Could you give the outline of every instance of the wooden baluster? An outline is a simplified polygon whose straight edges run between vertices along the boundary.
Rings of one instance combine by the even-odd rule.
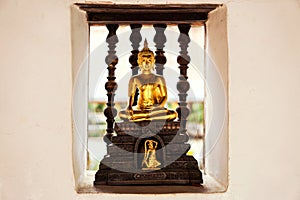
[[[131,52],[132,53],[129,59],[129,61],[131,65],[132,72],[132,76],[137,75],[139,69],[137,61],[138,57],[140,42],[142,41],[142,37],[140,31],[142,27],[142,24],[131,24],[130,26],[132,31],[130,37],[131,45],[133,49]],[[136,89],[136,91],[134,99],[133,106],[137,105],[137,101],[139,93],[138,89]]]
[[[190,111],[187,106],[187,93],[190,87],[189,83],[187,80],[188,78],[187,73],[188,65],[190,62],[190,58],[187,51],[189,42],[190,42],[189,34],[188,34],[191,27],[191,25],[189,24],[179,24],[178,26],[180,33],[178,40],[180,48],[179,56],[177,58],[177,62],[180,66],[179,65],[180,73],[179,80],[177,84],[177,89],[179,92],[178,97],[179,95],[179,106],[176,110],[178,113],[179,120],[181,123],[181,131],[186,132],[186,126],[187,118],[190,112]]]
[[[107,101],[106,105],[107,105],[106,109],[104,110],[104,114],[106,117],[107,126],[106,133],[104,140],[107,144],[107,145],[111,143],[111,138],[113,134],[114,130],[113,126],[114,126],[115,119],[114,119],[117,114],[117,111],[114,106],[115,104],[114,102],[115,92],[118,86],[116,82],[115,81],[116,77],[115,76],[115,72],[116,66],[118,62],[118,58],[116,54],[116,50],[115,49],[118,42],[118,38],[116,34],[116,32],[119,26],[118,24],[107,24],[106,26],[109,32],[106,41],[108,44],[108,54],[105,59],[106,64],[108,65],[107,70],[108,68],[108,76],[107,78],[108,80],[105,85],[105,89],[107,90]]]
[[[155,57],[156,61],[156,73],[160,75],[163,75],[164,66],[167,61],[167,60],[164,54],[165,52],[163,50],[165,46],[166,40],[167,42],[164,32],[166,29],[167,25],[165,24],[154,24],[153,26],[156,32],[154,39],[156,49],[155,53],[156,53]]]

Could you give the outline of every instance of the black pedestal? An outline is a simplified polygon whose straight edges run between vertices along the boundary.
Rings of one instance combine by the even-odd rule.
[[[201,173],[198,167],[197,161],[191,156],[187,156],[186,153],[189,149],[190,145],[186,143],[188,140],[188,135],[180,130],[180,122],[168,122],[155,121],[151,122],[140,122],[136,123],[130,122],[121,122],[115,124],[115,131],[117,135],[112,137],[111,142],[107,149],[107,156],[101,161],[98,172],[96,173],[95,178],[94,185],[195,185],[200,184],[203,182]],[[144,142],[149,139],[154,140],[158,143],[157,152],[157,159],[161,164],[157,170],[146,170],[141,165],[144,154]]]

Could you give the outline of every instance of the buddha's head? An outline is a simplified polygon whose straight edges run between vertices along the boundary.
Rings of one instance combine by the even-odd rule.
[[[151,149],[153,149],[153,142],[150,140],[148,144],[148,147]]]
[[[155,60],[154,55],[154,53],[148,48],[148,44],[146,39],[145,38],[144,47],[139,53],[138,56],[138,64],[141,70],[144,71],[151,71],[154,67]]]

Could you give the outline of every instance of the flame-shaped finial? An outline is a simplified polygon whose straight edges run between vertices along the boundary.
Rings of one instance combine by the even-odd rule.
[[[153,57],[154,60],[154,53],[149,49],[147,39],[145,39],[144,44],[144,45],[143,49],[139,52],[138,57],[139,58],[145,55],[149,55]]]
[[[148,43],[146,37],[144,43],[144,48],[142,49],[146,50],[150,49],[148,47]]]

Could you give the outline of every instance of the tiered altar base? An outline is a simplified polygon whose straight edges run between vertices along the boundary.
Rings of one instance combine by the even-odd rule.
[[[121,122],[115,124],[115,129],[116,135],[111,138],[111,143],[107,149],[107,156],[101,161],[98,172],[96,173],[94,185],[178,185],[198,185],[202,183],[202,174],[199,169],[197,162],[193,156],[185,155],[191,146],[187,143],[188,137],[185,132],[182,133],[180,129],[180,122],[169,122],[153,121],[151,122]],[[157,159],[162,164],[155,169],[147,169],[141,165],[145,151],[145,141],[149,139],[153,140],[158,143],[157,154]]]

